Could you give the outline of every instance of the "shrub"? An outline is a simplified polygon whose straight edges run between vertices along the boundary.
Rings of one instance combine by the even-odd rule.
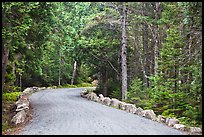
[[[19,96],[22,92],[11,92],[9,93],[3,93],[2,95],[2,99],[8,101],[17,101],[17,100]]]
[[[92,87],[93,85],[92,84],[83,82],[83,83],[75,85],[78,87]]]
[[[74,85],[67,84],[65,85],[56,86],[59,88],[76,88],[78,86]]]
[[[116,98],[120,100],[122,99],[121,95],[121,91],[118,87],[118,89],[113,90],[110,95],[111,98]]]

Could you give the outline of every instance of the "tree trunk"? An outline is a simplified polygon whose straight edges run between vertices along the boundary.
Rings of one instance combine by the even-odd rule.
[[[2,48],[2,92],[4,88],[5,74],[6,76],[6,70],[8,62],[9,53],[9,49],[4,46]]]
[[[135,56],[136,57],[138,58],[134,58],[136,59],[134,60],[139,59],[140,64],[138,65],[142,65],[141,66],[143,77],[143,81],[145,82],[143,82],[146,88],[147,86],[147,79],[146,70],[144,66],[146,66],[144,64],[144,60],[142,60],[142,55],[139,45],[138,37],[136,31],[133,33],[135,33],[134,40]],[[135,55],[138,54],[138,56]]]
[[[16,77],[16,72],[15,74],[16,70],[15,62],[13,62],[12,68],[12,72]],[[14,80],[13,85],[15,85],[16,79],[15,77],[15,82]]]
[[[158,63],[159,49],[159,42],[160,44],[159,39],[159,29],[157,24],[155,24],[154,27],[155,40],[154,53],[154,74],[157,75],[158,73]],[[159,11],[160,3],[158,2],[156,2],[156,5],[154,6],[156,6],[154,10],[156,22],[159,18]]]
[[[121,61],[122,67],[121,65],[122,73],[122,78],[121,76],[122,82],[122,100],[126,100],[127,98],[126,93],[127,95],[127,43],[126,28],[126,22],[127,10],[125,4],[126,3],[123,3],[123,7],[122,20],[122,46]]]
[[[143,61],[143,65],[142,63],[143,67],[143,82],[146,88],[147,87],[148,87],[147,71],[147,56],[148,42],[148,27],[145,21],[143,24],[143,31],[142,29],[143,35],[142,33],[143,37],[142,35],[143,41],[143,54],[144,52]],[[143,9],[142,13],[143,11],[143,16],[144,16],[148,15],[146,13],[146,9],[145,11],[146,7],[146,3],[143,3]]]
[[[60,79],[61,73],[61,53],[59,49],[59,74],[58,83],[59,87],[61,84],[61,77]]]
[[[102,72],[102,76],[103,90],[103,95],[106,96],[108,95],[108,89],[107,85],[108,79],[108,74],[106,69],[103,69]]]
[[[71,85],[75,84],[74,83],[74,80],[76,75],[77,63],[75,60],[74,64],[72,77],[71,81]]]
[[[20,91],[22,91],[22,74],[19,74],[20,78]]]

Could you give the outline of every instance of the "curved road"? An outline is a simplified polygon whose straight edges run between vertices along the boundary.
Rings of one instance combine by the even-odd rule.
[[[106,106],[96,102],[90,101],[84,98],[80,97],[80,93],[83,88],[60,88],[62,89],[43,90],[35,93],[30,96],[30,101],[32,105],[33,109],[33,117],[32,122],[25,126],[25,127],[20,134],[27,135],[41,135],[39,134],[48,135],[182,135],[183,133],[179,131],[169,127],[161,123],[156,122],[142,117],[134,114],[128,113],[125,111]]]

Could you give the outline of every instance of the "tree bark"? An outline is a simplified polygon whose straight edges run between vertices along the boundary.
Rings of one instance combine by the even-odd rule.
[[[20,80],[20,91],[22,91],[22,74],[21,73],[19,74]]]
[[[2,47],[2,92],[4,88],[4,84],[6,72],[7,64],[8,64],[9,50],[7,47],[3,46]]]
[[[107,79],[108,81],[108,74],[106,69],[103,69],[102,72],[102,76],[103,90],[103,95],[106,96],[108,95],[108,86],[107,88],[108,84],[107,86],[108,82]]]
[[[143,67],[143,82],[146,88],[147,87],[148,87],[147,71],[147,56],[148,42],[148,27],[145,21],[143,24],[143,31],[142,29],[143,35],[142,33],[143,37],[142,35],[143,41],[143,54],[144,52],[143,61],[143,65],[142,63]],[[143,3],[143,11],[142,9],[143,16],[144,16],[148,15],[146,13],[146,3]]]
[[[155,24],[154,27],[155,40],[154,53],[154,74],[157,75],[158,73],[158,63],[159,49],[159,29],[157,24]],[[155,19],[158,20],[159,18],[159,11],[160,3],[158,2],[156,2],[154,11],[155,15]]]
[[[154,62],[154,75],[157,75],[158,73],[158,62],[159,52],[159,48],[161,48],[161,37],[159,36],[160,34],[160,32],[158,24],[157,23],[152,26],[153,28],[152,30],[150,26],[148,27],[151,29],[154,40],[155,40],[154,45],[154,54],[153,58]],[[156,21],[158,21],[160,17],[161,13],[160,4],[160,2],[156,2],[152,4],[154,9],[154,17]]]
[[[147,78],[146,71],[144,63],[144,60],[142,60],[142,55],[139,45],[138,35],[137,34],[135,29],[135,31],[134,34],[135,32],[134,37],[134,44],[135,52],[135,57],[136,57],[138,58],[134,58],[136,59],[134,60],[139,59],[140,64],[138,65],[141,65],[143,77],[143,82],[146,88],[147,86]],[[139,55],[137,56],[136,55],[137,53]]]
[[[126,93],[127,95],[127,43],[126,28],[126,22],[127,10],[124,2],[123,4],[122,20],[122,47],[121,60],[122,78],[121,76],[122,80],[122,100],[126,100],[127,98]]]
[[[12,73],[16,76],[16,72],[15,74],[16,70],[15,62],[13,62],[12,69]],[[16,78],[15,77],[15,82],[14,80],[13,85],[15,85]]]
[[[72,77],[71,81],[71,85],[75,84],[74,83],[74,80],[76,75],[77,63],[75,60],[74,64]]]
[[[59,73],[58,84],[60,87],[61,83],[61,51],[59,49]]]

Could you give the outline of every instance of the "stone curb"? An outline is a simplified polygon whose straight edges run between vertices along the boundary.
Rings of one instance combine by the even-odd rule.
[[[23,123],[25,120],[26,119],[29,108],[29,104],[30,104],[28,96],[31,95],[31,94],[41,90],[50,89],[54,89],[58,87],[54,86],[52,87],[29,87],[24,90],[19,96],[17,102],[15,103],[16,105],[16,113],[17,111],[16,115],[14,115],[11,121],[16,124]]]
[[[153,110],[143,110],[142,108],[138,107],[138,108],[133,104],[128,103],[120,101],[120,100],[114,98],[110,99],[109,97],[105,97],[101,94],[100,93],[98,97],[94,92],[88,92],[86,89],[81,92],[80,93],[81,97],[86,98],[89,100],[97,102],[107,106],[111,106],[115,108],[123,110],[129,113],[135,114],[152,120],[157,122],[166,124],[168,126],[181,131],[186,131],[190,132],[191,135],[196,134],[202,134],[202,129],[198,127],[192,127],[188,128],[184,125],[183,124],[179,124],[179,120],[174,118],[170,118],[170,117],[167,118],[159,114],[157,118]]]

